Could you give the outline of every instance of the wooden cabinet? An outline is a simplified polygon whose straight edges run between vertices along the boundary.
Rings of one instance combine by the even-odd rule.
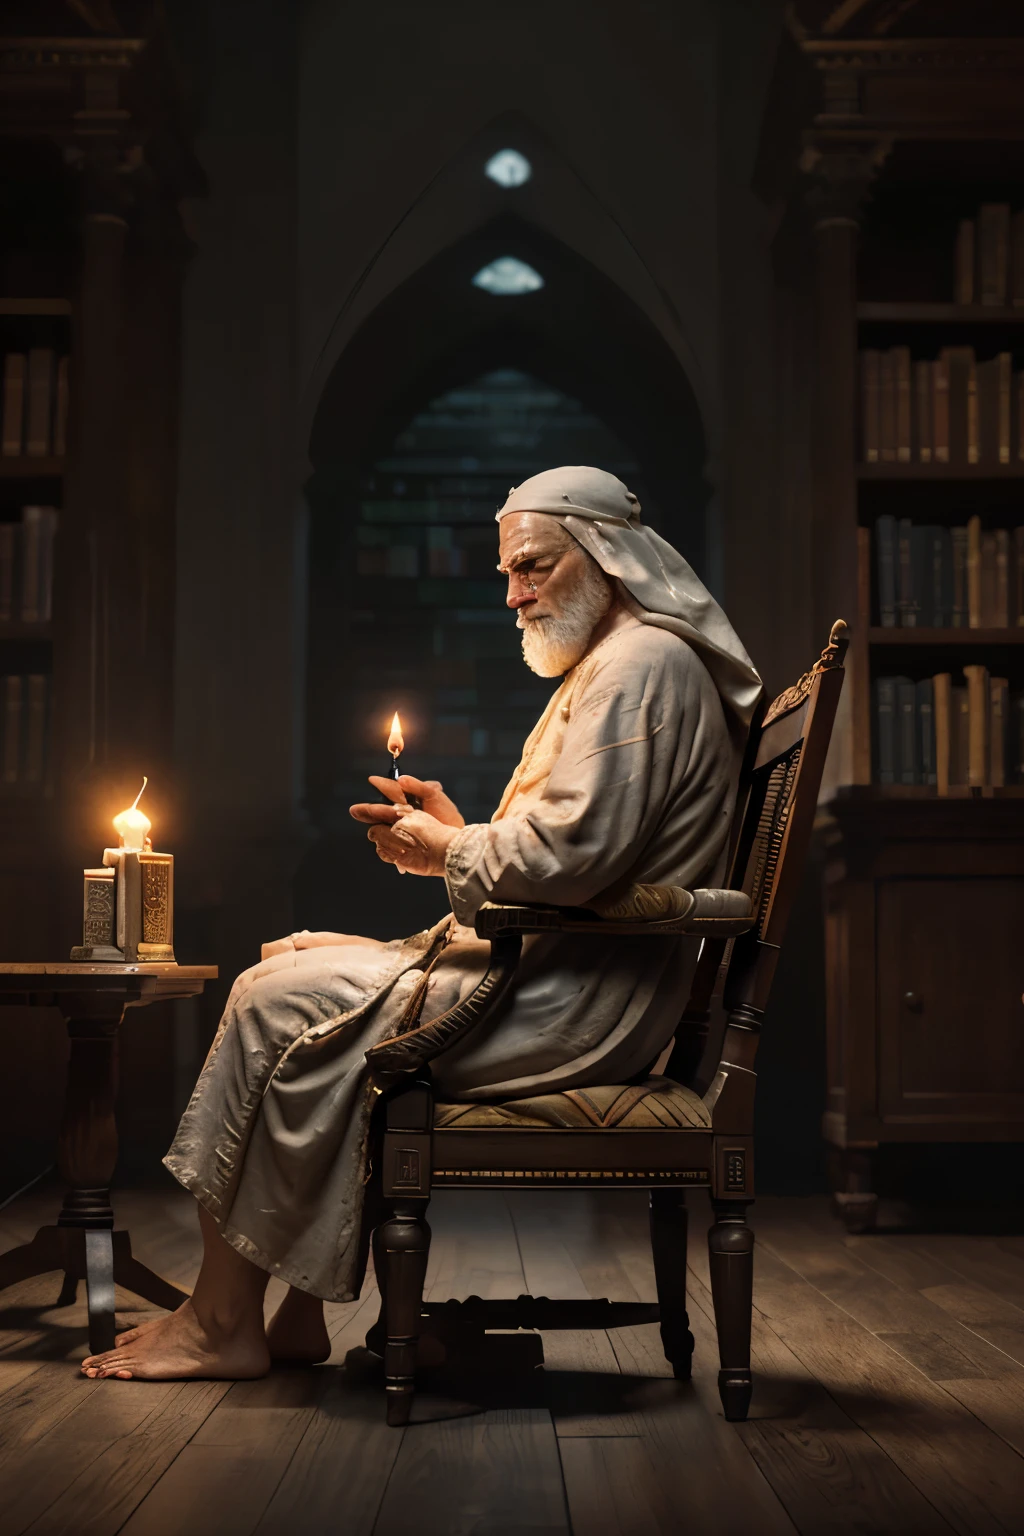
[[[1024,822],[1017,799],[884,799],[854,788],[834,796],[818,823],[826,848],[826,954],[828,997],[828,1095],[823,1131],[830,1147],[835,1205],[853,1230],[871,1224],[877,1204],[871,1177],[871,1153],[884,1143],[1024,1140]]]

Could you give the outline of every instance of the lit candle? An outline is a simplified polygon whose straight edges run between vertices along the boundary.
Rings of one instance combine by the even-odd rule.
[[[128,851],[144,851],[150,847],[149,835],[151,828],[151,823],[148,817],[138,809],[138,802],[149,780],[144,777],[142,786],[131,807],[123,811],[113,818],[113,826],[119,836],[121,848]]]
[[[392,758],[391,768],[388,776],[396,781],[401,777],[400,758],[405,746],[400,718],[396,710],[393,718],[387,744],[387,748]],[[406,801],[415,809],[421,809],[420,801],[416,796],[406,795]]]
[[[396,710],[393,718],[387,744],[387,748],[393,759],[389,776],[396,781],[400,776],[399,758],[404,748],[404,739],[399,715]]]

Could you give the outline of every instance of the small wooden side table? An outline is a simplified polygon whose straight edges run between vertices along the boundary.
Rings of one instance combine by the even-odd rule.
[[[62,1270],[65,1278],[57,1305],[71,1304],[81,1278],[87,1282],[90,1352],[111,1350],[115,1337],[115,1283],[170,1311],[179,1306],[188,1296],[132,1256],[128,1231],[115,1231],[110,1191],[118,1150],[115,1104],[117,1086],[119,1029],[126,1010],[158,1001],[196,996],[218,974],[217,967],[153,963],[0,963],[0,1005],[54,1006],[62,1013],[71,1041],[65,1101],[58,1146],[58,1167],[68,1186],[56,1225],[41,1228],[30,1243],[0,1254],[0,1289],[36,1275]]]

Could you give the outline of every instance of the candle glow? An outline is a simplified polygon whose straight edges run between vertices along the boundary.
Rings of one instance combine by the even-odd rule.
[[[143,851],[147,848],[151,826],[149,818],[138,809],[138,803],[149,779],[144,776],[143,783],[131,807],[121,812],[113,818],[113,825],[120,838],[120,846],[124,849],[132,851]]]
[[[387,744],[387,748],[393,758],[397,758],[404,749],[404,739],[399,715],[396,710],[393,718]]]

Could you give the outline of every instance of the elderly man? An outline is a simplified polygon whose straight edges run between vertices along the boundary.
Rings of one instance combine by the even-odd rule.
[[[488,900],[598,906],[607,911],[636,881],[696,887],[721,881],[740,762],[761,682],[724,615],[678,553],[640,522],[637,498],[605,471],[576,467],[539,474],[514,490],[498,515],[500,560],[528,665],[543,677],[562,677],[489,824],[466,826],[439,783],[370,779],[393,803],[352,806],[381,857],[406,873],[445,879],[453,911],[431,930],[390,944],[340,935],[302,933],[264,947],[263,961],[235,982],[221,1026],[165,1163],[198,1200],[205,1255],[193,1297],[173,1315],[119,1337],[114,1351],[84,1361],[86,1375],[118,1378],[255,1377],[275,1358],[320,1360],[330,1352],[321,1301],[352,1299],[362,1283],[368,1239],[364,1194],[373,1088],[364,1053],[408,1026],[410,1005],[422,998],[421,1021],[437,1018],[475,988],[489,951],[471,929],[476,912]],[[543,935],[527,940],[513,986],[493,1012],[431,1064],[437,1091],[448,1099],[506,1098],[627,1080],[651,1066],[673,1033],[696,957],[695,940],[623,940],[611,947],[589,936]],[[262,1299],[271,1274],[289,1282],[289,1293],[265,1331]]]

